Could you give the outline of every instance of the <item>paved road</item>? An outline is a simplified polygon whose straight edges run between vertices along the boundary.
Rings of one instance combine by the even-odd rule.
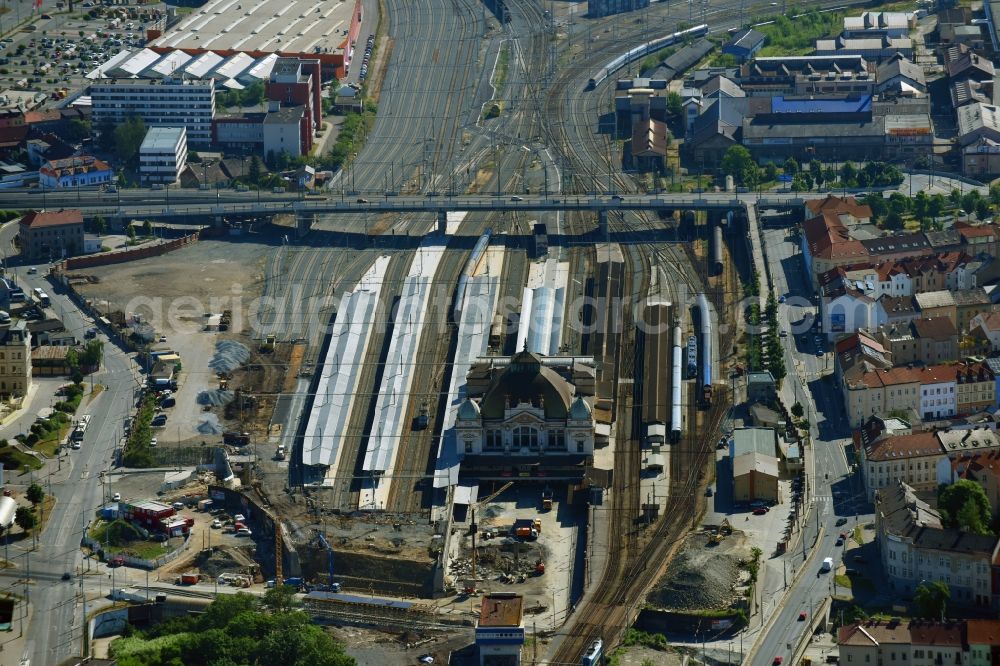
[[[90,404],[85,399],[78,413],[88,413],[93,417],[80,450],[68,452],[60,461],[51,463],[35,476],[57,500],[35,550],[29,550],[30,542],[19,542],[11,547],[10,556],[17,568],[0,570],[0,588],[8,588],[29,598],[31,609],[30,623],[26,629],[26,654],[35,664],[55,664],[81,651],[81,607],[77,602],[75,585],[60,580],[62,573],[75,571],[83,561],[79,547],[83,524],[104,501],[103,473],[111,468],[115,449],[126,417],[130,414],[136,395],[137,381],[132,369],[132,359],[101,335],[105,342],[104,365],[94,376],[94,383],[108,387]],[[22,268],[13,269],[26,292],[40,285],[50,294],[53,307],[63,319],[67,330],[82,339],[85,330],[95,324],[77,309],[64,293],[40,275],[27,276]],[[7,248],[15,229],[11,226],[0,229],[0,246]],[[23,583],[30,566],[30,580]]]
[[[832,591],[833,573],[819,574],[819,567],[823,557],[833,557],[836,565],[841,562],[835,544],[839,531],[849,531],[858,522],[865,522],[869,509],[862,498],[857,478],[851,474],[845,452],[850,434],[840,396],[827,370],[829,355],[817,356],[814,335],[808,332],[796,336],[795,330],[805,328],[800,322],[811,320],[815,310],[807,300],[811,293],[794,235],[783,230],[769,230],[764,233],[774,292],[787,295],[787,302],[779,307],[780,319],[791,322],[792,333],[786,338],[786,362],[789,368],[798,368],[795,375],[790,374],[786,381],[788,397],[805,405],[814,444],[814,475],[808,481],[813,487],[813,511],[805,534],[803,550],[787,555],[788,565],[798,571],[807,560],[807,569],[793,583],[784,596],[773,600],[779,611],[764,603],[764,617],[773,617],[771,626],[759,643],[753,664],[770,664],[778,655],[791,664],[792,651],[806,629],[806,623],[798,621],[799,614],[804,611],[809,618]],[[823,535],[816,545],[814,557],[809,549],[815,537],[817,524],[823,526]],[[845,525],[837,525],[838,520],[847,520]]]

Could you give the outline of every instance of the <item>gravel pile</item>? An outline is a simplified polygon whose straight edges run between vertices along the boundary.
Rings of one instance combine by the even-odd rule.
[[[654,606],[670,610],[705,610],[723,608],[731,603],[739,573],[739,558],[737,554],[722,553],[717,549],[706,549],[694,540],[689,540],[684,550],[675,557],[664,576],[650,594],[648,601]]]
[[[223,433],[223,429],[218,420],[217,415],[209,413],[204,415],[201,417],[197,426],[197,430],[200,434],[207,435],[220,435]]]
[[[216,551],[207,552],[203,550],[196,559],[195,564],[198,569],[203,575],[214,578],[223,573],[231,572],[234,573],[242,573],[241,563],[239,562],[226,551]]]
[[[249,349],[244,345],[238,342],[229,340],[217,341],[215,354],[208,364],[211,369],[218,373],[229,373],[237,369],[249,359],[250,355]]]
[[[196,398],[199,405],[208,406],[224,406],[233,400],[235,396],[232,391],[215,389],[201,391]]]

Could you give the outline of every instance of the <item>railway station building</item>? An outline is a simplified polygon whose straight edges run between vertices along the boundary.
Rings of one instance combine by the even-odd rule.
[[[511,358],[508,363],[490,368],[475,367],[470,371],[469,396],[458,407],[455,428],[463,472],[487,478],[493,473],[502,476],[531,476],[532,471],[547,469],[546,478],[580,476],[593,457],[595,440],[595,422],[590,397],[582,395],[582,388],[554,368],[553,360],[524,350]],[[481,391],[476,388],[477,383],[486,385]]]

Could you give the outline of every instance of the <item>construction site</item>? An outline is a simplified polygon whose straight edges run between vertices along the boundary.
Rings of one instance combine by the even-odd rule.
[[[693,496],[707,462],[705,440],[726,408],[726,391],[711,391],[725,364],[733,330],[717,339],[715,307],[731,308],[737,278],[731,268],[694,290],[715,294],[684,306],[681,285],[701,278],[678,267],[695,263],[711,268],[714,254],[700,241],[686,255],[679,246],[647,244],[648,258],[636,255],[635,245],[601,244],[548,251],[535,229],[534,247],[525,247],[456,215],[449,219],[450,242],[411,239],[411,251],[388,254],[378,248],[346,248],[342,253],[307,247],[260,254],[251,243],[241,244],[242,299],[184,314],[162,325],[145,305],[119,310],[127,294],[115,291],[122,270],[139,283],[157,281],[160,258],[95,269],[69,278],[84,300],[123,322],[156,322],[153,348],[165,346],[184,360],[176,394],[179,425],[164,429],[160,452],[193,445],[221,448],[234,474],[229,482],[187,486],[164,496],[212,500],[225,519],[240,515],[253,536],[238,545],[191,541],[191,552],[159,570],[161,579],[197,573],[201,584],[257,585],[288,579],[315,593],[383,595],[386,599],[442,600],[404,613],[386,611],[394,624],[467,624],[471,605],[483,593],[517,592],[536,625],[552,631],[566,621],[583,592],[600,577],[605,539],[617,540],[634,550],[658,546],[673,496]],[[184,247],[185,260],[206,267],[199,277],[173,287],[209,304],[234,260],[222,241],[206,240]],[[345,599],[315,597],[309,603],[342,618],[354,613]],[[674,363],[692,336],[699,340],[693,372]],[[612,502],[619,516],[609,524],[600,508]],[[694,236],[709,227],[701,217],[688,228]],[[261,240],[283,228],[260,228]],[[317,283],[316,271],[336,278]],[[585,307],[586,298],[609,306]]]

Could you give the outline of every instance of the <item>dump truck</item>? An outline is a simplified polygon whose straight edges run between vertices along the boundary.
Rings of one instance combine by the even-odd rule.
[[[512,527],[512,533],[515,537],[529,539],[536,539],[541,531],[541,524],[539,519],[518,519]]]

